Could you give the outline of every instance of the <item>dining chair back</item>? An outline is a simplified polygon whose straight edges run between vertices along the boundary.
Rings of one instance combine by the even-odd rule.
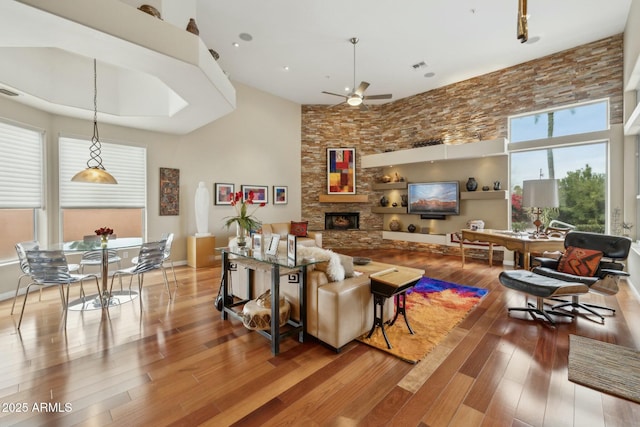
[[[165,245],[163,264],[164,266],[164,262],[169,262],[171,267],[174,279],[175,286],[177,287],[178,284],[175,271],[173,262],[171,256],[171,251],[172,243],[174,239],[174,233],[163,233],[161,240],[164,240],[166,244]]]
[[[99,291],[99,285],[96,275],[78,275],[70,273],[66,257],[63,251],[59,250],[36,250],[26,251],[26,256],[28,263],[29,272],[32,282],[27,286],[20,317],[18,325],[18,329],[20,329],[29,292],[29,288],[34,285],[44,287],[58,286],[61,294],[64,316],[64,324],[66,329],[67,314],[69,299],[69,288],[72,283],[81,282],[88,278],[93,278]]]

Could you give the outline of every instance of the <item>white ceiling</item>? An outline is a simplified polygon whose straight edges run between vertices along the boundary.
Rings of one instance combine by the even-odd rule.
[[[363,79],[371,84],[366,95],[393,93],[392,101],[514,65],[623,32],[631,0],[529,0],[529,39],[540,38],[536,43],[521,44],[516,37],[516,23],[518,0],[380,0],[197,0],[197,18],[201,37],[207,46],[220,53],[219,63],[232,79],[301,104],[330,104],[340,102],[340,98],[320,93],[324,91],[345,93],[344,88],[353,86],[353,49],[348,39],[355,36],[360,39],[357,46],[356,85]],[[239,33],[250,33],[254,39],[248,43],[239,38]],[[411,65],[426,62],[427,67],[414,70]],[[423,77],[428,71],[436,74],[431,78]],[[390,101],[370,101],[371,105]],[[232,46],[233,41],[239,43],[239,47]]]
[[[146,0],[150,4],[161,4],[194,9],[201,40],[175,26],[131,8],[132,0],[85,0],[81,2],[65,0],[0,0],[0,86],[22,94],[14,99],[54,113],[92,119],[92,56],[99,59],[99,121],[172,133],[187,133],[234,109],[235,95],[220,67],[231,79],[300,104],[337,104],[342,99],[322,92],[346,93],[354,84],[352,37],[358,37],[355,83],[370,82],[366,95],[393,93],[391,101],[368,101],[369,105],[393,101],[614,35],[623,32],[631,0],[529,0],[529,43],[523,44],[515,37],[518,0],[245,0],[160,0]],[[66,19],[35,12],[26,4],[63,13]],[[205,49],[214,48],[220,55],[217,68]],[[252,34],[252,41],[241,40],[240,33]],[[427,66],[411,67],[423,61]]]

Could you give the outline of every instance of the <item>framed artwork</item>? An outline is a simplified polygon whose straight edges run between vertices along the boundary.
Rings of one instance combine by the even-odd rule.
[[[327,148],[327,194],[356,194],[356,175],[355,152],[355,148]]]
[[[160,198],[159,215],[164,216],[175,216],[179,215],[179,185],[180,169],[164,168],[160,167]]]
[[[234,184],[222,183],[214,183],[214,195],[215,193],[214,204],[217,205],[230,205],[233,200],[234,196],[235,188]]]
[[[252,246],[254,253],[254,254],[258,254],[258,255],[262,253],[262,234],[256,233],[254,233],[252,237]]]
[[[288,202],[288,187],[286,186],[273,186],[273,204],[287,204]]]
[[[280,235],[276,234],[272,234],[268,246],[265,247],[265,255],[277,256],[278,246],[280,239]]]
[[[288,234],[287,239],[287,256],[288,264],[294,266],[296,265],[296,256],[297,238],[296,236],[292,234]]]
[[[242,190],[243,200],[247,200],[251,191],[253,191],[254,195],[253,203],[268,203],[268,186],[245,185],[241,185]]]

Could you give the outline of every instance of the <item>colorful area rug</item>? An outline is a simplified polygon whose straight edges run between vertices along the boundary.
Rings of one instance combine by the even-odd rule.
[[[407,292],[406,310],[410,325],[416,334],[411,335],[401,315],[392,327],[385,325],[385,330],[391,344],[392,348],[388,349],[380,328],[376,330],[370,339],[366,338],[368,333],[359,338],[359,341],[394,355],[410,363],[416,363],[422,359],[456,326],[460,323],[488,292],[489,290],[456,284],[427,277],[423,277],[416,286]]]
[[[576,335],[570,335],[568,363],[568,377],[570,381],[610,394],[640,403],[640,352],[633,349],[609,343],[599,341]]]

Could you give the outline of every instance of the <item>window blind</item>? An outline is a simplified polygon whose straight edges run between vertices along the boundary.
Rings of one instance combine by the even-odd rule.
[[[42,184],[43,132],[24,128],[0,122],[0,208],[42,208]]]
[[[101,151],[102,163],[106,170],[117,179],[117,185],[71,182],[71,178],[78,172],[86,168],[90,153],[91,141],[64,137],[59,137],[59,170],[60,208],[144,208],[146,204],[146,148],[119,144],[101,142]]]

